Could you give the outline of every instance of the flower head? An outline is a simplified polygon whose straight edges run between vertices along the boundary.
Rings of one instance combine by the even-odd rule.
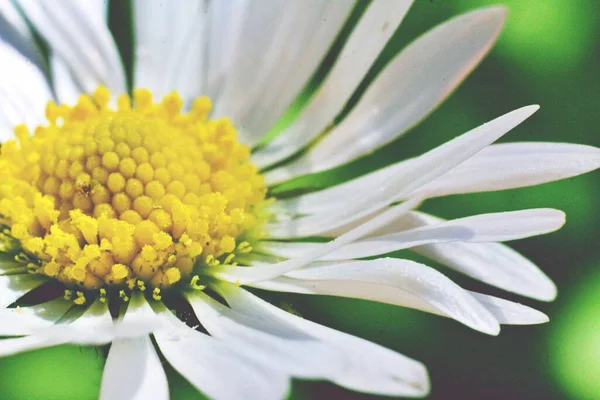
[[[207,120],[211,105],[209,99],[200,96],[193,102],[190,112],[181,114],[182,101],[176,92],[166,96],[160,104],[154,104],[149,90],[135,89],[133,107],[127,95],[119,96],[117,110],[109,107],[110,92],[101,86],[91,96],[82,95],[74,106],[48,104],[46,111],[48,125],[37,127],[33,136],[23,124],[15,128],[16,139],[5,142],[0,157],[2,223],[7,227],[4,240],[20,258],[28,260],[28,271],[54,278],[63,283],[71,293],[77,289],[76,303],[81,304],[101,289],[129,296],[132,289],[142,289],[159,299],[161,290],[177,285],[196,284],[202,280],[195,274],[199,267],[232,262],[237,252],[259,238],[264,218],[260,212],[265,205],[266,186],[263,179],[249,160],[249,148],[237,141],[235,129],[227,119]]]
[[[49,2],[20,0],[18,7],[48,45],[52,85],[46,78],[28,25],[9,3],[0,7],[0,24],[13,34],[0,43],[5,72],[0,78],[0,135],[6,138],[0,149],[0,307],[0,356],[65,343],[110,345],[101,390],[101,398],[168,398],[168,387],[162,363],[166,361],[202,392],[213,398],[280,398],[286,394],[290,377],[328,380],[352,390],[388,395],[423,396],[430,388],[424,365],[367,341],[318,325],[266,302],[247,289],[352,297],[409,307],[448,317],[482,332],[496,336],[502,324],[533,324],[547,321],[546,315],[520,304],[463,289],[435,269],[413,261],[384,256],[406,248],[488,284],[539,300],[553,300],[556,287],[536,266],[500,242],[551,232],[561,227],[566,217],[560,210],[538,209],[478,215],[447,221],[416,210],[428,198],[533,185],[581,174],[600,167],[600,151],[592,147],[552,143],[491,144],[537,111],[537,106],[521,107],[421,155],[327,189],[274,195],[279,182],[340,166],[398,138],[435,108],[482,58],[500,31],[506,12],[501,8],[488,8],[465,14],[437,27],[412,43],[387,65],[343,118],[339,117],[412,2],[375,0],[367,5],[321,85],[290,125],[271,141],[261,140],[290,104],[318,66],[352,9],[352,1],[278,1],[258,6],[247,2],[200,1],[191,3],[134,1],[135,54],[133,89],[129,96],[123,66],[98,2]]]

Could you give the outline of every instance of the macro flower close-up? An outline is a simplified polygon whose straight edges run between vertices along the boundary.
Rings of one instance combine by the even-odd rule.
[[[280,399],[288,395],[292,378],[327,381],[353,391],[388,396],[424,397],[431,389],[426,365],[387,348],[314,322],[271,300],[279,293],[353,298],[415,309],[454,320],[486,335],[499,335],[501,325],[532,325],[549,321],[545,314],[520,303],[461,287],[430,262],[507,292],[539,301],[552,301],[558,293],[552,280],[530,260],[501,243],[554,232],[565,224],[565,213],[550,207],[484,213],[470,212],[468,216],[446,220],[419,209],[426,200],[447,196],[528,187],[585,174],[600,167],[600,150],[591,146],[558,142],[519,142],[519,126],[540,108],[513,100],[515,109],[412,158],[398,158],[385,167],[324,188],[302,184],[305,177],[346,166],[397,140],[435,110],[491,50],[508,16],[502,6],[485,7],[459,15],[422,34],[399,52],[372,79],[364,80],[411,7],[412,0],[376,0],[364,3],[347,0],[131,1],[130,72],[108,24],[108,3],[100,0],[72,1],[19,0],[0,4],[0,140],[0,357],[67,344],[104,348],[106,360],[98,396],[103,399],[169,399],[169,384],[165,368],[172,368],[200,392],[212,399]],[[282,127],[278,124],[319,70],[321,78],[306,100]],[[419,261],[392,255],[402,249],[420,256]],[[512,130],[507,142],[493,144]]]

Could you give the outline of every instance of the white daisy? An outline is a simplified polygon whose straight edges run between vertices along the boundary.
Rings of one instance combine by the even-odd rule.
[[[529,186],[586,173],[600,166],[600,151],[589,146],[555,143],[492,143],[537,111],[537,105],[520,108],[472,130],[420,156],[327,189],[277,200],[268,189],[289,179],[343,165],[398,138],[438,106],[483,57],[500,32],[505,16],[504,8],[487,8],[456,17],[418,38],[387,65],[341,122],[336,119],[412,4],[409,0],[375,0],[366,7],[324,80],[294,121],[269,143],[261,142],[320,64],[353,8],[353,1],[300,0],[294,1],[133,1],[134,62],[131,98],[117,47],[106,24],[105,1],[21,1],[1,3],[0,133],[4,139],[0,155],[0,210],[2,262],[0,276],[0,356],[66,343],[97,345],[111,343],[99,396],[106,399],[169,398],[163,359],[198,389],[211,398],[282,398],[288,390],[290,378],[325,379],[352,390],[386,395],[423,396],[430,388],[424,365],[377,345],[305,320],[266,302],[246,287],[275,291],[359,298],[414,308],[451,318],[486,334],[497,335],[501,324],[532,324],[547,321],[546,315],[522,305],[463,289],[435,269],[410,261],[382,256],[405,248],[493,286],[539,300],[553,300],[556,287],[535,265],[500,242],[551,232],[564,225],[564,213],[554,209],[537,209],[481,215],[446,221],[415,210],[425,198]],[[31,27],[42,37],[48,54],[39,52]]]

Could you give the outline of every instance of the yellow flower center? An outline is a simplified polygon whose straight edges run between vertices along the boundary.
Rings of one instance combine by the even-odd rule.
[[[7,228],[2,237],[17,239],[24,258],[35,272],[58,279],[69,287],[106,292],[106,288],[151,290],[156,297],[161,290],[183,281],[197,286],[199,269],[218,263],[231,262],[236,252],[246,252],[250,246],[246,240],[260,235],[261,218],[259,210],[265,204],[266,188],[263,178],[249,159],[249,148],[237,141],[236,131],[228,119],[211,120],[207,118],[212,104],[207,97],[197,97],[188,113],[181,113],[182,100],[175,92],[165,97],[161,103],[154,103],[150,92],[143,89],[134,90],[133,107],[128,95],[118,97],[116,109],[109,107],[110,92],[101,86],[92,96],[82,95],[75,106],[57,105],[49,101],[46,111],[49,126],[37,127],[33,135],[22,125],[15,127],[16,140],[5,142],[0,149],[0,224]],[[85,295],[80,291],[75,302],[85,302]]]

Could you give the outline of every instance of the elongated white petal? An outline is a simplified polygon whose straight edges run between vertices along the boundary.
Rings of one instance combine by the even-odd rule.
[[[221,399],[282,399],[288,390],[289,378],[280,372],[255,360],[250,359],[241,354],[235,346],[203,334],[184,325],[180,326],[181,322],[173,321],[179,324],[173,329],[156,331],[154,336],[162,353],[171,365],[195,387],[210,398]]]
[[[36,306],[20,307],[0,310],[0,336],[16,336],[27,335],[44,328],[51,326],[64,316],[68,309],[72,306],[72,302],[67,301],[62,298],[59,298]]]
[[[216,288],[231,306],[235,310],[260,324],[261,328],[268,332],[275,332],[283,326],[287,329],[294,328],[321,340],[342,351],[347,357],[344,372],[331,380],[337,384],[356,391],[394,396],[425,396],[429,391],[429,381],[425,367],[420,363],[373,343],[320,325],[288,313],[262,300],[243,289],[227,284],[219,284]]]
[[[145,336],[170,324],[164,317],[156,315],[152,310],[141,293],[136,293],[132,298],[123,317],[117,321],[113,320],[106,303],[97,299],[89,308],[84,310],[80,307],[71,309],[57,325],[35,331],[34,335],[41,337],[68,343],[87,345],[98,345],[121,339],[128,339]]]
[[[497,243],[457,243],[430,244],[414,248],[413,250],[429,258],[467,275],[486,283],[514,293],[544,301],[553,300],[556,296],[556,285],[533,263],[507,246]],[[405,222],[415,226],[421,226],[440,223],[441,219],[426,214],[413,212],[405,215]]]
[[[94,18],[96,18],[102,21],[106,21],[108,16],[108,11],[109,1],[105,0],[88,0],[84,2],[81,2],[80,6],[82,6],[84,11],[89,15]]]
[[[169,396],[167,379],[160,360],[149,337],[144,336],[136,338],[115,340],[112,344],[105,365],[100,395],[100,399],[127,399],[138,400],[147,399],[168,400]]]
[[[357,261],[338,264],[326,265],[291,272],[271,282],[267,281],[258,283],[252,286],[270,290],[296,292],[310,294],[332,295],[376,301],[421,310],[454,319],[472,328],[488,334],[495,335],[499,333],[499,326],[495,318],[468,293],[436,270],[421,264],[407,260],[388,258],[369,261]]]
[[[444,175],[419,189],[415,193],[429,198],[457,194],[502,190],[536,185],[579,175],[600,168],[600,150],[595,147],[575,144],[559,143],[515,143],[497,144],[484,149],[478,154]]]
[[[282,167],[297,176],[321,171],[338,166],[373,151],[397,138],[424,118],[444,100],[482,59],[495,41],[505,20],[506,12],[505,7],[494,7],[474,11],[460,16],[439,25],[413,42],[392,61],[369,87],[357,105],[347,117],[308,152],[290,165]]]
[[[0,142],[13,138],[13,129],[16,125],[24,123],[31,129],[38,125],[43,123],[46,104],[52,97],[43,73],[33,62],[7,43],[0,40],[0,58],[2,62],[2,74],[0,74]]]
[[[75,104],[83,90],[79,87],[72,74],[65,62],[56,55],[50,55],[50,65],[52,76],[52,80],[56,96],[58,101],[63,104]]]
[[[222,106],[222,110],[231,117],[249,143],[253,143],[268,131],[298,95],[325,56],[327,52],[341,28],[354,4],[352,0],[329,1],[325,0],[298,0],[293,2],[285,1],[283,13],[272,21],[264,21],[261,31],[269,33],[275,21],[283,21],[285,15],[289,20],[279,25],[279,29],[274,41],[270,44],[268,52],[254,51],[263,57],[261,65],[256,75],[247,81],[234,88],[234,90],[243,90],[233,97],[230,106]],[[247,49],[255,49],[257,45],[254,41]]]
[[[242,141],[249,144],[254,144],[266,133],[292,101],[317,67],[351,9],[353,2],[346,0],[332,2],[320,0],[288,0],[264,2],[260,7],[249,7],[243,18],[235,43],[231,43],[235,48],[229,70],[216,102],[214,112],[216,116],[226,116],[231,118],[239,129]],[[221,26],[215,34],[221,34]]]
[[[0,339],[0,358],[34,350],[41,349],[58,345],[63,344],[62,341],[55,339],[53,340],[37,336],[27,336],[23,337],[7,339]]]
[[[26,273],[24,274],[0,276],[0,308],[4,308],[11,304],[30,291],[48,280],[44,277],[32,275]]]
[[[196,63],[202,60],[204,49],[204,43],[203,30],[205,23],[204,1],[182,2],[183,1],[137,0],[132,3],[134,15],[135,36],[134,69],[134,79],[136,87],[143,87],[151,89],[156,97],[160,98],[173,90],[178,90],[185,100],[190,100],[190,90],[199,96],[201,89],[201,81],[202,75],[201,65]],[[197,68],[190,71],[190,67]]]
[[[207,64],[205,93],[212,99],[217,99],[221,89],[225,83],[229,72],[233,65],[233,61],[237,50],[237,42],[242,30],[244,19],[249,7],[249,0],[232,0],[227,2],[219,1],[210,1],[207,10],[209,24],[208,28],[207,49]],[[227,30],[222,28],[227,26]]]
[[[262,360],[268,365],[294,376],[303,378],[326,379],[342,372],[344,360],[341,354],[330,346],[298,330],[282,326],[273,332],[263,332],[253,319],[222,305],[204,294],[198,293],[193,293],[186,296],[203,327],[212,335],[229,343],[234,342],[239,344],[244,354],[253,359]]]
[[[600,164],[600,150],[590,146],[560,143],[541,143],[524,142],[495,144],[483,149],[472,157],[431,182],[404,197],[416,195],[428,198],[456,194],[502,190],[536,185],[579,175],[596,169]],[[313,193],[278,201],[271,207],[274,211],[292,214],[303,214],[335,210],[338,206],[338,202],[348,198],[371,182],[385,182],[404,169],[410,167],[411,160],[406,160],[392,165],[342,184]]]
[[[334,211],[338,209],[340,204],[344,204],[357,193],[362,191],[366,188],[375,188],[381,186],[390,181],[395,177],[403,174],[413,164],[409,164],[413,160],[409,160],[396,163],[352,180],[327,188],[310,193],[286,199],[278,200],[269,207],[275,214],[282,213],[290,215],[302,215]]]
[[[520,211],[485,214],[452,220],[433,225],[405,230],[402,225],[391,223],[377,231],[368,238],[351,243],[323,256],[319,260],[342,260],[368,257],[428,244],[451,242],[493,242],[514,240],[556,231],[565,223],[565,216],[562,211],[550,209],[533,209]],[[297,242],[267,242],[260,243],[261,250],[275,255],[288,258],[299,257],[307,251],[313,251],[324,244],[317,243]]]
[[[476,299],[493,314],[500,324],[511,325],[527,325],[544,323],[549,321],[549,318],[541,312],[530,307],[503,299],[479,293],[471,292],[471,295]]]
[[[463,162],[519,124],[535,112],[540,107],[536,106],[527,106],[504,115],[478,127],[412,160],[409,165],[385,182],[375,181],[371,183],[367,181],[365,186],[344,202],[344,207],[333,212],[315,214],[287,221],[273,223],[266,226],[272,238],[288,238],[312,236],[325,234],[329,231],[350,223],[380,210],[404,195],[412,192]]]
[[[146,335],[164,327],[169,325],[169,321],[165,319],[162,315],[157,315],[147,301],[142,292],[133,292],[126,308],[122,306],[120,317],[116,322],[111,332],[115,338],[134,338]]]
[[[305,146],[326,128],[331,123],[349,99],[405,15],[413,0],[382,0],[371,3],[349,37],[331,71],[315,95],[293,123],[276,138],[253,156],[253,161],[260,167],[271,165],[290,156]]]
[[[60,103],[67,104],[75,104],[83,90],[77,82],[73,73],[65,61],[55,54],[50,54],[49,57],[50,68],[52,76],[52,82],[57,99]],[[98,20],[102,24],[106,23],[108,11],[108,1],[102,0],[89,0],[78,3],[82,9],[90,18]]]
[[[76,308],[71,309],[59,323],[50,327],[38,330],[32,336],[43,338],[58,343],[69,343],[87,345],[97,345],[109,343],[114,339],[114,335],[112,334],[113,320],[106,303],[96,300],[88,309]]]
[[[401,215],[416,207],[420,203],[420,199],[411,199],[396,207],[392,207],[388,209],[357,227],[347,232],[316,250],[308,253],[301,257],[275,264],[268,264],[259,266],[247,267],[234,267],[226,266],[211,268],[208,272],[217,278],[230,282],[234,282],[244,284],[258,282],[265,280],[271,279],[304,266],[337,249],[362,237],[367,235],[383,226],[391,219],[397,218]]]
[[[77,1],[71,0],[51,3],[37,0],[18,0],[18,3],[34,26],[48,42],[53,52],[66,62],[74,75],[76,80],[86,92],[91,92],[101,83],[116,93],[122,93],[126,90],[124,70],[114,40],[105,23]]]

